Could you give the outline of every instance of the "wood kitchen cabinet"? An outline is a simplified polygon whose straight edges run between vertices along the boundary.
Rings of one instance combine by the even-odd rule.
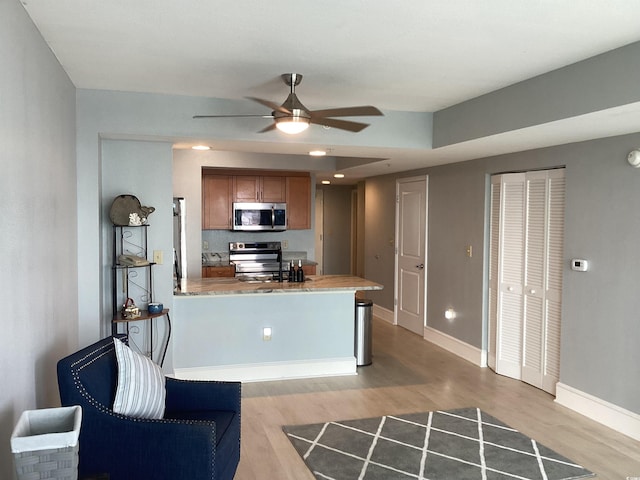
[[[311,229],[311,182],[309,176],[288,176],[286,179],[286,201],[287,205],[288,229]]]
[[[237,175],[233,177],[233,201],[238,202],[286,202],[286,181],[285,177],[279,176]]]
[[[202,277],[205,278],[228,277],[235,277],[235,268],[232,264],[228,266],[202,266]]]
[[[209,229],[226,229],[231,229],[232,205],[233,177],[228,175],[208,174],[202,175],[202,228],[206,230]]]

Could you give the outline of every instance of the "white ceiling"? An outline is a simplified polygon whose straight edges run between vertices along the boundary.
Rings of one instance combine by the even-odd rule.
[[[432,112],[607,51],[640,40],[640,0],[404,0],[400,3],[387,0],[248,0],[242,1],[198,0],[24,0],[23,5],[77,88],[174,94],[240,100],[249,95],[282,102],[288,92],[278,75],[288,72],[303,73],[304,79],[296,93],[309,109],[371,104],[383,110]],[[476,143],[444,148],[438,158],[458,160],[549,144],[548,131],[537,135],[534,128],[529,134],[510,141],[483,139]],[[345,156],[386,157],[396,171],[417,165],[412,156],[429,157],[431,151],[417,152],[395,158],[392,151],[377,155],[365,148],[344,149]],[[553,143],[582,140],[585,119],[556,126]],[[358,169],[360,177],[380,173],[380,163]],[[270,153],[291,153],[291,144],[269,144]],[[593,131],[597,125],[613,130],[610,122],[590,118]],[[626,130],[638,108],[624,114]],[[270,113],[257,103],[256,113]]]

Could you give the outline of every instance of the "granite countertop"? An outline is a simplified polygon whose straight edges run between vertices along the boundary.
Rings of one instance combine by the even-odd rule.
[[[286,292],[295,293],[307,292],[369,290],[380,290],[384,287],[377,283],[359,277],[346,275],[311,275],[306,278],[305,282],[300,283],[276,282],[260,282],[256,283],[241,281],[235,278],[206,278],[182,279],[179,291],[174,292],[174,296],[195,296],[218,295],[250,294],[261,293],[282,293]]]

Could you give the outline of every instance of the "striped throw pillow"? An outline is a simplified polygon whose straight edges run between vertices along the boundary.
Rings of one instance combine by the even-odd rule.
[[[118,376],[116,392],[113,407],[114,412],[133,417],[151,419],[162,419],[164,414],[166,393],[165,386],[165,378],[159,366],[150,359],[132,350],[119,339],[113,338],[118,366]]]

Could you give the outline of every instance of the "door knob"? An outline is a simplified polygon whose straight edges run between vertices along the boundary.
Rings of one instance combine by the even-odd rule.
[[[535,289],[531,289],[530,292],[530,294],[535,294],[536,292],[536,290]]]
[[[506,289],[510,292],[513,292],[514,288],[511,286],[510,286]]]
[[[424,269],[424,264],[418,264],[420,265],[416,265],[416,269],[417,268],[421,270]]]

